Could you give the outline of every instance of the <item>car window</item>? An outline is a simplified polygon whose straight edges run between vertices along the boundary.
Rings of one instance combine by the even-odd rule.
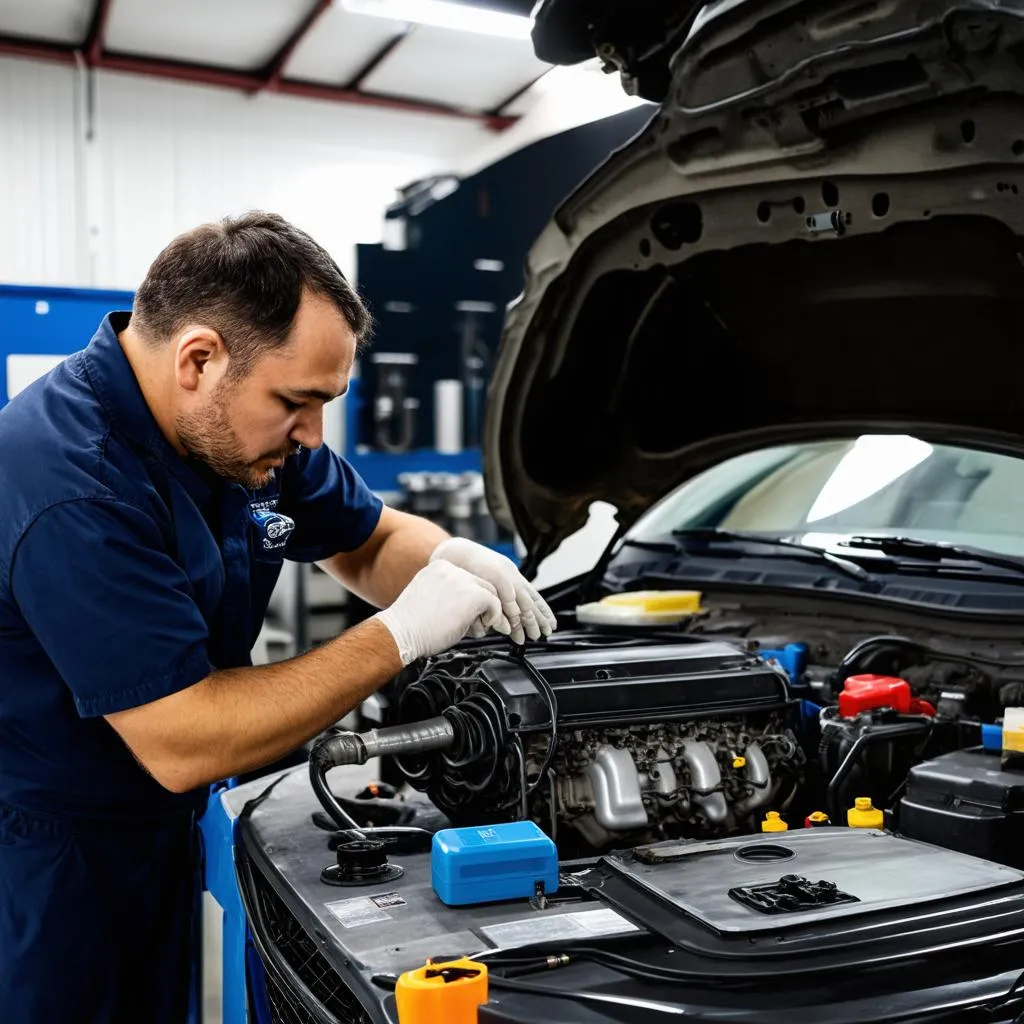
[[[774,447],[731,458],[679,487],[648,512],[626,536],[649,541],[678,529],[713,528],[799,536],[806,542],[824,545],[853,534],[900,535],[924,540],[976,546],[1000,553],[1024,555],[1024,459],[976,450],[933,444],[908,435],[864,435],[852,438]]]

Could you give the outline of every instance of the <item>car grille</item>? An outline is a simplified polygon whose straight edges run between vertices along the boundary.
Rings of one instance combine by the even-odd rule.
[[[321,1024],[330,1017],[339,1024],[371,1024],[371,1019],[350,989],[335,971],[262,874],[250,863],[241,875],[249,907],[259,912],[248,914],[250,926],[258,938],[267,977],[267,994],[273,1024]],[[291,985],[274,960],[283,961],[296,973],[306,991]]]

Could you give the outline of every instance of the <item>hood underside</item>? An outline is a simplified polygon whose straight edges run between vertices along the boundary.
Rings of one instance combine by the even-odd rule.
[[[536,561],[585,521],[592,500],[611,501],[625,526],[673,486],[731,455],[783,441],[889,431],[1010,452],[1022,451],[1024,247],[1024,24],[1015,5],[936,5],[928,23],[915,5],[867,4],[765,5],[746,0],[705,9],[675,60],[671,93],[646,130],[610,160],[563,205],[531,251],[524,294],[510,309],[490,395],[485,450],[489,501],[499,519],[520,533]],[[776,73],[751,93],[748,66],[758,62]]]

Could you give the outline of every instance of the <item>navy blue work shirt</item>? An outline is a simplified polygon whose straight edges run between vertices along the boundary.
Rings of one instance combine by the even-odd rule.
[[[253,493],[181,458],[163,436],[147,406],[116,335],[128,325],[129,313],[113,313],[105,319],[89,345],[17,396],[0,413],[0,799],[29,813],[101,820],[158,818],[201,805],[203,793],[171,795],[146,773],[102,716],[157,700],[196,683],[213,670],[247,665],[284,558],[312,562],[362,546],[377,526],[382,505],[348,463],[325,446],[290,457],[271,485]]]

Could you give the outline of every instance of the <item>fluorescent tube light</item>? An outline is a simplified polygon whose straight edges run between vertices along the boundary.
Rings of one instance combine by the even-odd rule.
[[[420,24],[456,30],[516,39],[529,39],[533,21],[529,17],[443,0],[340,0],[341,7],[355,14],[370,15],[415,24]]]

